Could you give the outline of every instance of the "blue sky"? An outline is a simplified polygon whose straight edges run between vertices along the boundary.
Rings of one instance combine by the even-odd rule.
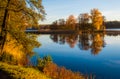
[[[94,8],[98,8],[101,11],[104,16],[106,16],[107,21],[114,20],[120,20],[120,0],[43,0],[43,5],[47,14],[46,17],[46,21],[45,19],[42,23],[41,21],[40,24],[49,24],[56,20],[60,19],[61,18],[67,19],[69,15],[73,14],[76,18],[77,18],[78,15],[82,13],[90,13],[90,10]]]

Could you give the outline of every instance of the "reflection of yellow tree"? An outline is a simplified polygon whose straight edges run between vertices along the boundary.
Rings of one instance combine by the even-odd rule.
[[[66,37],[66,41],[70,46],[71,48],[75,47],[75,46],[77,42],[77,36],[75,35],[70,35]]]
[[[66,34],[56,35],[52,35],[50,36],[53,41],[60,44],[65,44],[66,43],[72,48],[74,48],[77,43],[78,45],[78,47],[82,50],[87,50],[91,49],[91,53],[95,55],[99,53],[105,45],[104,38],[105,33],[103,32],[94,32],[82,31],[81,33],[77,32],[73,34]]]
[[[97,34],[93,34],[92,43],[91,47],[93,55],[94,54],[98,54],[101,50],[104,44],[103,37],[101,37],[101,36],[98,32]]]

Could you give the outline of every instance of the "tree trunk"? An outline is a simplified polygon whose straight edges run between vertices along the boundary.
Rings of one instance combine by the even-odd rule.
[[[5,11],[3,21],[2,25],[1,29],[2,28],[1,33],[3,40],[2,38],[1,50],[1,54],[3,51],[4,45],[6,40],[7,32],[7,18],[8,12],[8,8],[10,1],[11,0],[8,0],[7,5],[5,9]]]

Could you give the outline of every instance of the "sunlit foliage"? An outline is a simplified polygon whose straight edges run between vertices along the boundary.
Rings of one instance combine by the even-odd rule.
[[[23,42],[21,38],[21,42],[20,39],[18,42],[18,40],[13,38],[10,34],[7,34],[6,41],[4,45],[3,52],[4,53],[0,53],[1,58],[0,56],[2,62],[3,58],[5,60],[5,57],[2,55],[6,55],[7,56],[8,55],[9,56],[10,54],[11,58],[12,59],[6,59],[6,61],[3,62],[7,62],[11,64],[15,64],[24,65],[28,63],[28,61],[27,56],[31,56],[33,53],[32,48],[33,50],[34,46],[39,46],[39,42],[38,44],[35,40],[35,37],[33,35],[29,35],[25,36],[23,34],[24,38],[23,36],[24,40]],[[30,38],[32,39],[29,39]],[[23,45],[24,44],[26,45]]]
[[[53,22],[52,26],[53,30],[55,28],[59,30],[63,30],[63,28],[69,30],[73,30],[77,31],[81,30],[92,31],[104,30],[105,28],[105,16],[103,16],[101,12],[97,9],[92,9],[90,14],[88,13],[81,13],[77,18],[77,19],[72,15],[70,15],[66,20],[66,24],[64,19],[60,19],[56,21]],[[63,26],[65,27],[60,28],[58,27]]]
[[[42,58],[38,58],[37,63],[37,68],[42,71],[43,71],[43,69],[47,63],[48,64],[50,62],[52,62],[52,60],[51,56],[47,55],[49,56],[46,56]]]
[[[55,64],[51,62],[47,63],[49,64],[46,64],[43,70],[44,73],[48,76],[49,76],[54,79],[85,79],[85,77],[81,74],[78,72],[72,72],[71,70],[67,70],[67,69],[63,67],[59,67]]]
[[[91,12],[91,17],[93,29],[97,30],[104,29],[102,28],[103,22],[103,17],[101,12],[97,9],[92,9]]]
[[[30,35],[25,33],[26,28],[31,27],[37,27],[38,25],[38,20],[40,20],[44,19],[45,12],[43,7],[42,4],[42,0],[0,0],[0,29],[1,29],[0,33],[1,39],[0,38],[1,45],[0,43],[1,49],[1,55],[7,53],[8,55],[8,53],[14,57],[15,57],[15,59],[22,61],[22,60],[25,61],[24,58],[27,58],[24,56],[28,56],[32,54],[34,52],[32,51],[34,47],[38,47],[40,45],[36,40],[36,35]]]
[[[70,70],[68,70],[64,67],[60,67],[53,63],[52,60],[51,56],[47,55],[49,56],[42,57],[44,58],[39,58],[38,60],[37,67],[36,65],[37,69],[41,70],[44,74],[52,78],[53,79],[85,79],[85,76],[78,72],[73,72]]]
[[[4,23],[5,25],[2,24],[2,27],[6,25],[7,29],[11,26],[11,27],[15,26],[14,28],[18,27],[19,28],[24,28],[26,26],[30,27],[33,26],[37,26],[38,24],[38,20],[43,19],[44,17],[45,12],[43,7],[42,4],[42,0],[0,0],[0,9],[1,7],[0,11],[2,14],[0,15],[1,23]]]
[[[21,66],[11,65],[4,63],[0,62],[0,71],[3,71],[7,73],[8,75],[9,77],[10,75],[9,79],[52,79],[46,76],[41,72],[35,69],[31,68],[26,68]]]
[[[76,22],[77,22],[74,16],[72,15],[70,15],[66,21],[66,25],[67,29],[71,30],[75,30]]]

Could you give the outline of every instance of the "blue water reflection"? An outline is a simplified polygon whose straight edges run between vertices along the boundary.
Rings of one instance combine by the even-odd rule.
[[[34,51],[37,52],[32,58],[31,61],[35,63],[36,60],[38,56],[42,57],[47,55],[51,55],[53,59],[54,62],[60,66],[64,66],[68,69],[70,69],[74,71],[79,71],[84,74],[92,74],[96,76],[96,78],[94,79],[120,79],[120,36],[112,36],[106,35],[104,38],[104,42],[106,45],[102,47],[102,48],[97,55],[91,53],[91,49],[83,50],[80,49],[78,45],[79,45],[78,39],[76,42],[74,47],[70,47],[70,46],[65,40],[65,43],[64,44],[57,42],[53,41],[50,37],[50,35],[39,35],[38,37],[38,41],[43,45],[39,48],[35,48]]]

